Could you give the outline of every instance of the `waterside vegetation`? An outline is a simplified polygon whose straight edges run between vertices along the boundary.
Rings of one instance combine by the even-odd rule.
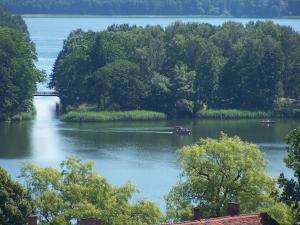
[[[158,120],[163,120],[167,118],[167,116],[163,113],[151,111],[141,110],[134,110],[130,111],[121,111],[117,112],[109,111],[96,112],[88,111],[89,112],[71,111],[66,113],[61,116],[61,120],[69,122],[95,122],[116,121],[137,121]]]
[[[300,110],[294,109],[276,109],[272,111],[250,111],[246,110],[228,109],[222,109],[218,110],[208,109],[209,110],[204,110],[198,111],[197,116],[197,118],[218,119],[246,119],[267,118],[299,118],[300,116]]]
[[[61,120],[67,122],[94,122],[117,121],[150,121],[172,119],[163,113],[147,110],[141,110],[119,111],[83,111],[77,109],[63,113],[60,117]],[[271,111],[252,111],[233,109],[220,109],[218,110],[208,109],[206,110],[201,110],[196,113],[196,118],[203,119],[254,119],[277,118],[300,118],[300,110],[294,109],[278,109]],[[31,119],[34,114],[30,114],[26,115],[22,114],[23,119]]]

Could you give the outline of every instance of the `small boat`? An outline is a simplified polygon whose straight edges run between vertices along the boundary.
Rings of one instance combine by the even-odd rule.
[[[271,124],[275,123],[276,122],[271,120],[267,119],[269,120],[264,120],[260,121],[260,123],[268,125]]]
[[[174,129],[174,133],[176,134],[183,135],[187,135],[191,134],[191,130],[185,127],[181,126],[175,126]]]

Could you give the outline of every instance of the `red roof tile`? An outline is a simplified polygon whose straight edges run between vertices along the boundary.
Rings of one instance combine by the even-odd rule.
[[[162,224],[165,225],[279,225],[276,221],[264,213],[260,214],[253,214],[243,215],[231,217],[230,216],[222,217],[207,219],[203,219],[199,221],[188,221],[180,223],[170,224]]]

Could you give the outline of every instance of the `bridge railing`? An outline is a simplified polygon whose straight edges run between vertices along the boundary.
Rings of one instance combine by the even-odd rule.
[[[35,92],[34,91],[33,96],[58,96],[58,92]]]

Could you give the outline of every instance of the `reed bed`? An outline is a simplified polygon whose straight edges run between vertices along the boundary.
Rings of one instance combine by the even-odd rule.
[[[61,116],[61,120],[69,122],[95,122],[116,121],[141,121],[158,120],[162,120],[167,119],[167,117],[164,113],[152,111],[140,110],[134,110],[130,111],[120,111],[114,112],[110,111],[92,112],[91,111],[85,112],[75,111],[71,111]]]
[[[235,109],[230,109],[214,110],[211,109],[207,110],[200,111],[197,113],[197,117],[200,118],[222,119],[246,119],[263,118],[272,117],[272,112],[256,111],[239,110]]]

